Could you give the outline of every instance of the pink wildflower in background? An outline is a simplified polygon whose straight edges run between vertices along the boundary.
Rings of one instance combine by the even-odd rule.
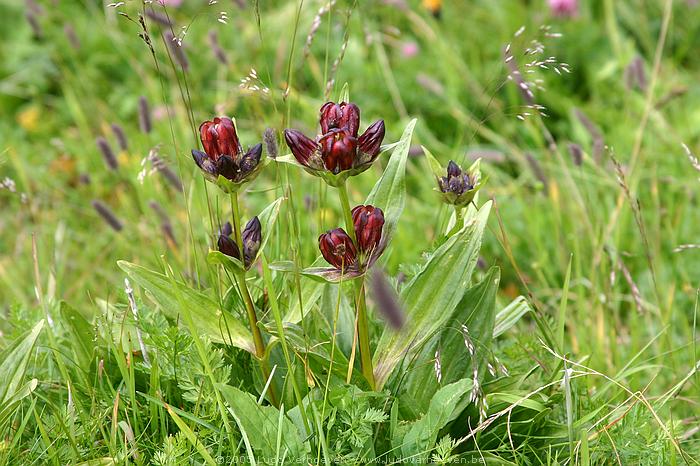
[[[549,0],[549,6],[551,11],[555,16],[566,17],[570,17],[575,16],[578,12],[578,0]]]

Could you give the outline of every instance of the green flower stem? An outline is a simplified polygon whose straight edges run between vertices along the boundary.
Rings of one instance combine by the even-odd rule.
[[[460,231],[463,226],[464,212],[464,208],[461,206],[454,205],[455,213],[455,224],[452,229],[448,232],[448,236],[451,236]]]
[[[345,220],[346,228],[346,233],[350,236],[354,243],[357,243],[354,227],[347,189],[346,183],[342,183],[338,188],[341,204]]]
[[[285,360],[287,367],[287,380],[290,381],[307,435],[312,433],[303,402],[303,397],[295,376],[295,367],[292,361],[285,336],[284,327],[282,317],[277,300],[277,296],[273,285],[270,270],[267,259],[263,253],[262,258],[263,280],[268,292],[270,305],[276,325]]]
[[[256,354],[258,358],[263,359],[265,352],[265,344],[259,328],[257,324],[258,322],[254,305],[247,286],[244,272],[236,273],[236,279],[245,305],[254,339]]]
[[[372,390],[374,390],[376,385],[373,370],[372,355],[370,347],[369,332],[365,294],[364,280],[364,276],[355,279],[355,284],[357,291],[356,301],[358,336],[362,369],[363,374],[367,380]]]
[[[356,297],[355,297],[357,317],[357,327],[361,361],[362,367],[362,372],[372,389],[375,389],[375,381],[373,372],[372,357],[370,346],[365,294],[364,277],[360,277],[355,280]],[[342,208],[345,219],[347,233],[356,245],[357,243],[347,189],[346,183],[342,183],[338,188]]]
[[[233,227],[235,239],[239,252],[241,256],[241,262],[244,263],[243,254],[243,245],[241,229],[241,220],[239,208],[238,196],[237,192],[233,191],[230,195],[231,207],[233,219]]]
[[[246,281],[246,272],[244,270],[235,274],[237,283],[246,308],[250,326],[254,341],[255,349],[255,354],[259,361],[263,376],[267,380],[270,376],[270,371],[267,360],[265,357],[265,344],[259,326],[254,303],[253,302]],[[232,192],[230,196],[233,220],[233,228],[242,263],[245,263],[243,244],[241,230],[241,220],[237,192]],[[276,404],[276,397],[272,385],[270,385],[269,392],[271,401]]]

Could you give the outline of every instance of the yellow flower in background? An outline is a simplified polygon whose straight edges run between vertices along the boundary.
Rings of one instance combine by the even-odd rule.
[[[21,111],[17,116],[17,121],[20,126],[24,129],[29,132],[33,132],[37,129],[40,113],[40,109],[36,106],[32,105]]]
[[[423,0],[423,7],[430,11],[435,18],[439,18],[441,14],[442,0]]]

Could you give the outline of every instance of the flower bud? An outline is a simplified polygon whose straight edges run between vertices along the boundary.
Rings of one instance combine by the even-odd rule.
[[[239,172],[239,168],[236,164],[234,160],[230,155],[226,154],[219,156],[215,163],[217,174],[222,176],[230,180],[235,180]]]
[[[207,176],[215,178],[218,174],[216,167],[209,157],[207,157],[207,154],[201,151],[194,149],[192,152],[192,156],[199,168],[203,170]]]
[[[468,191],[472,190],[474,187],[474,182],[468,173],[463,172],[461,168],[453,161],[450,161],[447,168],[447,176],[440,179],[439,182],[440,188],[443,193],[450,193],[459,196]]]
[[[292,153],[299,163],[307,167],[311,167],[310,162],[313,155],[317,152],[319,147],[317,142],[309,138],[299,131],[292,129],[286,129],[284,132],[285,140]]]
[[[247,223],[242,233],[242,237],[245,262],[246,267],[249,267],[255,259],[260,248],[262,238],[261,229],[261,224],[257,216],[255,216]]]
[[[342,228],[339,228],[329,231],[319,236],[319,248],[325,260],[337,269],[344,270],[356,262],[357,252],[352,240]]]
[[[203,122],[199,128],[201,141],[205,151],[192,150],[193,158],[208,180],[215,183],[227,192],[256,177],[263,165],[260,164],[262,152],[262,144],[257,144],[251,148],[244,154],[238,138],[233,120],[227,117],[218,117],[210,121]],[[219,179],[219,175],[232,183]]]
[[[458,177],[462,174],[461,168],[453,161],[451,159],[448,165],[447,170],[448,177]]]
[[[244,176],[248,173],[255,169],[260,161],[262,152],[262,144],[258,142],[258,144],[249,149],[247,153],[242,157],[240,164],[240,170]]]
[[[360,119],[360,111],[356,104],[343,102],[337,104],[333,102],[328,102],[320,108],[320,124],[323,135],[334,129],[347,129],[353,137],[357,137]]]
[[[225,117],[217,117],[212,121],[205,121],[200,126],[200,137],[204,150],[209,157],[216,160],[222,155],[236,156],[242,151],[233,121],[229,118]]]
[[[358,143],[358,148],[365,156],[369,156],[369,161],[371,161],[379,154],[382,142],[385,135],[385,126],[383,120],[378,120],[369,127],[367,129],[359,138]]]
[[[359,137],[360,111],[356,104],[343,102],[339,103],[328,102],[320,108],[320,122],[321,132],[314,141],[295,130],[285,130],[285,139],[296,159],[309,172],[324,179],[329,185],[338,186],[350,176],[354,176],[368,169],[379,154],[385,132],[383,120],[379,120],[372,125]]]
[[[361,205],[356,207],[352,210],[352,216],[358,247],[361,253],[372,253],[378,246],[381,239],[383,226],[385,221],[383,211],[379,208],[369,205],[365,206]]]
[[[231,238],[232,231],[232,226],[229,222],[225,222],[227,223],[221,228],[219,236],[217,243],[217,247],[220,252],[231,257],[238,259],[240,259],[240,255],[238,247],[234,239]]]
[[[357,138],[353,137],[348,129],[334,129],[322,137],[319,141],[321,145],[322,157],[325,167],[330,171],[335,174],[352,168],[356,153],[357,143]]]

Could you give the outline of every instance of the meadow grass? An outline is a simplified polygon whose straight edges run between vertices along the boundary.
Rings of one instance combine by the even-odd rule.
[[[575,17],[554,17],[543,0],[443,2],[439,16],[430,9],[440,1],[189,1],[177,7],[137,1],[118,2],[10,0],[0,5],[0,457],[2,464],[332,464],[421,462],[511,464],[697,464],[700,458],[700,359],[697,348],[700,263],[699,62],[700,9],[688,0],[581,2]],[[367,331],[379,385],[364,375],[355,322],[356,302],[363,291],[349,282],[322,285],[298,271],[319,261],[318,235],[346,223],[344,205],[335,188],[289,164],[273,161],[233,201],[201,175],[189,153],[199,146],[198,124],[217,115],[232,115],[245,148],[264,141],[265,154],[289,155],[282,130],[293,127],[313,136],[318,129],[318,108],[346,92],[362,111],[361,131],[379,117],[386,122],[385,144],[396,143],[417,119],[399,171],[400,147],[383,153],[370,169],[348,181],[349,206],[390,198],[383,210],[401,213],[389,246],[376,266],[387,274],[368,278]],[[219,228],[237,207],[244,222],[273,205],[260,258],[241,280],[230,264],[212,261]],[[479,157],[486,183],[464,215],[442,201],[423,145],[443,167],[451,159],[466,168]],[[262,365],[253,355],[245,289],[249,291],[268,348]],[[392,331],[383,314],[398,291],[406,326]],[[384,173],[398,173],[390,194],[372,191]]]

